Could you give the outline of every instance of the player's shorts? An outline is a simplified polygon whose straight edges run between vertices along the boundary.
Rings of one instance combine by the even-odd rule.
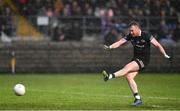
[[[140,71],[144,69],[145,69],[145,68],[148,64],[150,62],[148,62],[144,60],[142,60],[138,58],[133,58],[132,61],[134,61],[138,64],[139,68]]]

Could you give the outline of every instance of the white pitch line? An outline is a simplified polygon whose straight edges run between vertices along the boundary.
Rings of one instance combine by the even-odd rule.
[[[180,98],[172,98],[172,97],[155,97],[155,96],[148,96],[147,98],[150,98],[150,99],[161,99],[161,100],[180,100]],[[124,97],[124,98],[132,98],[132,96],[128,96],[128,95],[107,95],[107,94],[96,95],[96,96],[103,96],[104,97],[104,96],[111,96],[111,97]],[[75,95],[85,95],[88,96],[92,94],[82,93],[81,91],[80,93],[70,93],[70,94],[75,94]],[[64,94],[66,94],[65,92]],[[68,92],[69,93],[69,92]]]
[[[167,100],[175,100],[178,101],[176,100],[180,101],[180,98],[165,97],[161,97],[151,96],[146,96],[146,98],[152,99]],[[87,96],[91,96],[95,94],[92,94],[81,92],[72,93],[72,92],[61,91],[58,93],[65,94],[80,95]],[[132,98],[132,96],[126,95],[116,95],[102,94],[97,95],[97,93],[95,96],[101,97],[99,96],[103,97],[101,96],[105,97],[109,96],[110,97],[119,97],[128,98]],[[37,91],[37,89],[34,91],[44,92],[48,92],[53,93],[57,91],[47,91],[46,89],[46,91],[38,89]]]
[[[174,98],[170,97],[172,98],[166,97],[147,97],[151,99],[156,99],[169,100],[180,100],[180,98]]]

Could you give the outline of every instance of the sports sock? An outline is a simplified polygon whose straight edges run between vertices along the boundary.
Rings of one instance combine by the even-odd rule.
[[[135,100],[136,99],[141,99],[140,95],[138,93],[134,93]]]
[[[109,75],[109,79],[115,78],[115,77],[114,73],[110,74]]]

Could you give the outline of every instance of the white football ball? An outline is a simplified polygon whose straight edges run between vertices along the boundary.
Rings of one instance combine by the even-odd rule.
[[[14,93],[18,96],[23,96],[25,94],[26,90],[24,85],[22,84],[16,84],[13,89]]]

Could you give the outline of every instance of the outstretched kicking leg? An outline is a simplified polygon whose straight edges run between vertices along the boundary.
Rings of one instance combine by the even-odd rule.
[[[134,61],[133,61],[129,63],[125,66],[125,67],[116,72],[111,74],[106,72],[105,70],[102,72],[104,77],[104,81],[106,81],[110,79],[123,76],[129,73],[130,72],[134,72],[139,70],[139,68],[138,64]]]

